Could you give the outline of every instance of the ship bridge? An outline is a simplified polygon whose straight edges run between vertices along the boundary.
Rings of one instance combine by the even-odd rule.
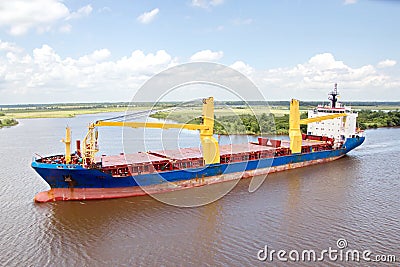
[[[329,95],[329,99],[331,102],[331,106],[324,106],[320,105],[316,108],[308,111],[308,118],[314,118],[322,116],[326,116],[328,114],[337,114],[344,113],[348,115],[346,116],[307,124],[307,134],[312,135],[322,136],[326,136],[330,138],[334,138],[336,142],[341,142],[345,140],[345,138],[354,137],[358,132],[357,125],[357,121],[358,113],[352,111],[351,107],[345,106],[338,102],[337,103],[339,94],[337,90],[337,85],[336,83],[334,89]]]

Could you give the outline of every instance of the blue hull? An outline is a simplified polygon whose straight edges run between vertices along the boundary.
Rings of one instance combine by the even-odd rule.
[[[342,148],[334,150],[314,152],[303,154],[295,154],[286,156],[225,164],[212,164],[205,167],[146,174],[142,174],[137,176],[115,177],[96,169],[86,169],[79,165],[69,164],[51,164],[32,162],[32,166],[43,179],[53,188],[108,188],[131,187],[159,185],[168,182],[176,182],[194,179],[217,176],[223,174],[240,173],[245,171],[249,171],[272,167],[276,167],[299,163],[323,160],[341,157],[364,142],[365,137],[358,137],[354,138],[347,138]]]

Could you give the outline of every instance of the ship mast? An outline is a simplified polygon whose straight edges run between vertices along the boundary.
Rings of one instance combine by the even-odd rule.
[[[337,96],[339,95],[337,89],[337,83],[335,83],[335,85],[334,90],[329,93],[329,98],[328,98],[331,102],[331,108],[335,108],[336,107],[336,103],[338,99]]]

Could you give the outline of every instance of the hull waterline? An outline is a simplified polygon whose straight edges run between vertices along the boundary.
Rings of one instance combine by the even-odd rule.
[[[273,166],[266,168],[246,171],[237,173],[225,174],[203,178],[171,182],[156,185],[124,187],[106,188],[53,188],[47,191],[40,192],[35,196],[34,201],[40,203],[57,201],[76,200],[74,201],[108,199],[141,196],[148,194],[155,194],[166,193],[179,190],[187,189],[241,179],[251,178],[255,176],[259,176],[303,167],[318,164],[329,162],[345,156],[343,155],[322,159],[317,159],[313,160],[287,164],[278,166]]]

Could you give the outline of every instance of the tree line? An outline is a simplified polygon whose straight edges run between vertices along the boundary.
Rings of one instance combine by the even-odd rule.
[[[400,111],[398,110],[386,112],[382,111],[363,110],[358,113],[358,119],[359,127],[362,129],[376,128],[385,127],[391,127],[400,126]]]
[[[276,116],[264,113],[257,116],[253,114],[246,114],[223,116],[215,117],[214,133],[223,135],[236,134],[246,134],[251,135],[270,134],[287,135],[289,131],[289,113],[282,116]],[[400,126],[400,111],[397,110],[388,112],[380,111],[363,110],[358,113],[358,127],[361,129],[365,129],[383,127],[389,127]],[[201,118],[190,119],[188,114],[170,114],[166,112],[158,112],[150,116],[156,118],[174,120],[183,123],[201,124]],[[301,129],[304,134],[307,130],[307,125],[301,125]],[[303,112],[301,115],[301,119],[307,118],[307,113]]]
[[[275,116],[271,114],[262,113],[261,115],[248,114],[232,115],[215,117],[214,124],[214,133],[223,135],[236,134],[258,135],[269,134],[277,134],[281,135],[288,134],[289,126],[289,117],[288,113],[283,116]],[[172,120],[188,124],[201,124],[202,121],[201,116],[193,119],[189,118],[190,114],[172,114],[165,112],[158,112],[150,116],[155,118]],[[307,113],[301,114],[301,118],[307,118]],[[302,126],[302,130],[306,131],[306,127]]]

